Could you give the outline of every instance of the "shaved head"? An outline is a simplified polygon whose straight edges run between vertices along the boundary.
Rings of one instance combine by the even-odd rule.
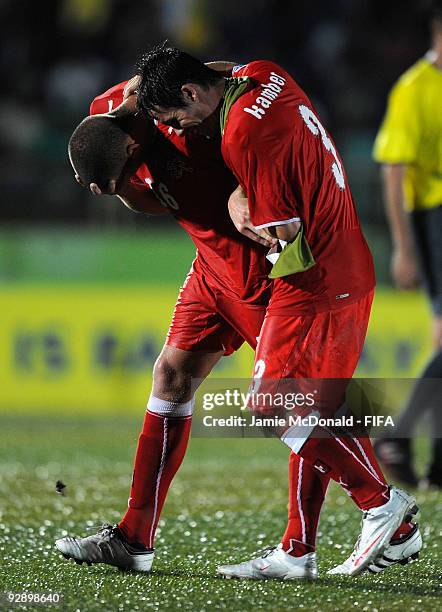
[[[69,158],[75,171],[79,176],[83,185],[88,186],[92,183],[96,183],[101,190],[105,191],[110,180],[118,180],[122,173],[128,159],[127,147],[133,141],[125,128],[124,121],[118,118],[107,115],[94,115],[86,118],[77,126],[70,139],[68,147]]]

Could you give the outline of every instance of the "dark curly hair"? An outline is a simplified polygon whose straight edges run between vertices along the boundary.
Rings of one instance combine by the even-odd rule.
[[[186,103],[182,96],[181,87],[186,83],[194,83],[206,88],[219,83],[222,78],[219,73],[213,70],[197,59],[182,51],[177,48],[168,46],[167,41],[154,47],[149,51],[140,56],[136,64],[136,72],[142,77],[138,90],[138,102],[141,109],[147,114],[156,107],[165,108],[180,108],[185,107]]]

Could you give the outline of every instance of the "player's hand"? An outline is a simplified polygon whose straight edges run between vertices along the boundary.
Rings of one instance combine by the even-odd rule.
[[[415,255],[403,248],[394,249],[391,262],[391,273],[395,283],[398,288],[407,290],[414,289],[418,284],[418,267]]]
[[[129,79],[124,88],[123,93],[123,100],[125,100],[130,97],[130,96],[138,93],[138,88],[141,80],[141,76],[139,75],[135,75],[135,76],[130,79]]]
[[[110,180],[107,185],[106,189],[102,189],[95,183],[89,183],[89,189],[93,195],[116,195],[116,180]],[[83,188],[87,186],[83,182],[78,174],[75,174],[75,179]]]
[[[115,117],[126,117],[131,115],[135,115],[138,111],[138,102],[136,94],[131,94],[124,98],[121,104],[112,111],[109,114]]]
[[[239,232],[252,240],[270,248],[276,244],[277,240],[265,229],[256,229],[251,222],[248,203],[248,200],[240,185],[238,188],[229,196],[228,207],[230,216],[236,228]]]
[[[90,183],[89,188],[92,194],[97,195],[115,195],[116,193],[116,181],[111,179],[108,183],[107,187],[105,189],[101,189],[96,183]]]

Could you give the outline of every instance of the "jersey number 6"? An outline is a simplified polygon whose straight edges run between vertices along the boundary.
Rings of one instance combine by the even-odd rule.
[[[313,112],[313,111],[304,105],[300,105],[299,108],[300,113],[309,130],[316,136],[320,135],[325,149],[333,155],[335,161],[332,165],[332,172],[338,186],[341,190],[345,189],[345,179],[341,164],[337,156],[336,150],[331,140],[328,136],[325,129],[319,120]]]
[[[179,210],[179,206],[176,200],[170,193],[167,187],[164,183],[160,183],[154,188],[152,179],[146,177],[145,181],[149,186],[160,201],[162,205],[168,208],[175,210]]]

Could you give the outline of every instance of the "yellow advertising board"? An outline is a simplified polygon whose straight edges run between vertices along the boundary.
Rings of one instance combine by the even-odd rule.
[[[176,289],[168,287],[139,288],[115,285],[98,288],[68,285],[64,287],[23,286],[3,288],[0,294],[1,327],[0,332],[0,369],[1,375],[0,410],[5,411],[68,413],[91,411],[139,411],[143,409],[150,392],[152,366],[163,344],[177,293]],[[429,315],[424,298],[418,294],[405,294],[378,289],[367,341],[358,371],[361,375],[376,377],[404,377],[416,375],[430,352],[429,329]],[[221,361],[212,375],[226,378],[250,376],[253,352],[244,346],[239,352]]]

